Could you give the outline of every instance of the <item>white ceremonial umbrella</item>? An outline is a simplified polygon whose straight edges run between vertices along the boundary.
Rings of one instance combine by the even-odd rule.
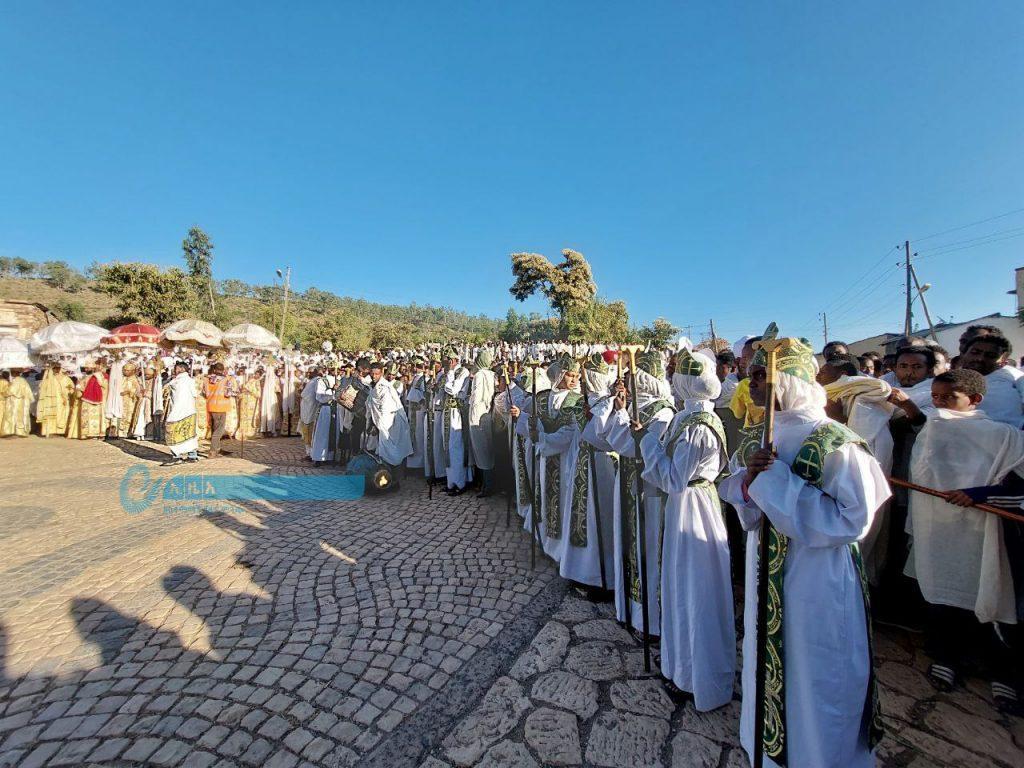
[[[32,354],[39,356],[71,355],[95,350],[99,345],[100,341],[108,332],[101,327],[77,321],[63,321],[41,329],[29,339],[29,349]]]
[[[33,368],[36,364],[29,350],[28,343],[13,337],[0,338],[0,370]]]
[[[270,331],[263,327],[253,323],[243,323],[225,331],[222,337],[222,343],[233,350],[250,349],[268,351],[280,349],[281,344],[278,338]]]
[[[168,344],[193,345],[216,348],[222,347],[223,332],[211,323],[196,319],[184,319],[173,323],[163,330],[161,334],[161,341]]]

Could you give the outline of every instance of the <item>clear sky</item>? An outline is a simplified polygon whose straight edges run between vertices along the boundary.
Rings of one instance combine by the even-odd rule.
[[[581,250],[591,262],[602,296],[627,300],[635,322],[661,315],[682,326],[714,319],[722,336],[758,331],[772,318],[787,332],[820,338],[819,311],[828,310],[832,336],[848,339],[901,327],[903,308],[896,245],[1004,213],[1011,215],[920,241],[920,273],[933,314],[959,320],[1012,308],[1012,270],[1024,261],[1024,93],[1024,7],[1018,2],[807,3],[434,2],[217,3],[7,2],[0,12],[0,253],[35,260],[62,259],[79,266],[111,259],[180,263],[180,241],[191,224],[200,224],[215,239],[215,275],[270,284],[275,268],[291,264],[297,289],[314,286],[372,300],[442,304],[498,316],[512,305],[508,253],[528,249],[556,258],[564,246]],[[542,309],[539,299],[518,308]]]

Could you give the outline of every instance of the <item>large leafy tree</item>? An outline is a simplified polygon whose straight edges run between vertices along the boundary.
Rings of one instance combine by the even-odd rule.
[[[190,278],[197,296],[203,296],[204,300],[196,305],[203,307],[204,319],[213,319],[216,314],[212,266],[213,252],[214,246],[208,235],[198,226],[192,226],[182,243],[183,255]],[[208,299],[208,312],[205,306]]]
[[[570,310],[566,317],[566,338],[572,342],[608,342],[629,340],[629,315],[625,304],[622,300],[611,301],[595,298],[586,305]]]
[[[543,255],[535,253],[515,253],[511,254],[512,270],[515,281],[508,291],[519,301],[524,301],[536,292],[540,292],[547,298],[552,309],[559,317],[561,334],[568,335],[566,320],[570,312],[583,310],[593,301],[597,291],[590,266],[582,254],[566,248],[562,253],[563,261],[555,265]]]
[[[118,310],[124,317],[163,326],[182,318],[193,316],[195,308],[195,297],[188,275],[178,268],[162,269],[155,265],[139,263],[113,263],[97,267],[98,288],[114,298]]]
[[[642,342],[647,343],[654,348],[663,349],[673,342],[680,329],[663,318],[658,317],[650,325],[642,326],[636,330],[636,334]]]

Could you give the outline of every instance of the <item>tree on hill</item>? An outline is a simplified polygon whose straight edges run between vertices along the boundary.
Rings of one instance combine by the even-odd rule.
[[[190,279],[194,286],[197,296],[204,296],[209,301],[209,312],[205,311],[205,302],[197,302],[197,306],[204,306],[203,319],[212,320],[216,313],[214,294],[214,283],[212,269],[212,253],[214,246],[209,237],[201,228],[194,226],[189,229],[187,236],[182,242],[183,253]]]
[[[556,265],[540,254],[519,252],[511,254],[512,270],[515,281],[508,291],[519,301],[524,301],[536,292],[540,292],[547,298],[552,310],[558,314],[562,333],[567,335],[566,318],[569,312],[583,310],[593,301],[597,291],[590,266],[581,253],[566,248],[562,253],[563,261]]]
[[[52,309],[55,315],[62,320],[85,321],[85,307],[79,302],[62,299],[55,304]]]
[[[48,284],[53,287],[73,293],[82,289],[86,281],[83,275],[63,261],[47,261],[40,265],[39,270]]]
[[[177,320],[195,315],[195,296],[189,275],[177,268],[162,269],[155,265],[139,263],[112,263],[98,267],[98,288],[114,298],[119,313],[134,320],[151,323],[161,327]]]
[[[512,308],[507,311],[505,322],[499,334],[499,338],[504,341],[512,343],[525,341],[529,339],[530,331],[529,321],[526,316],[518,313]]]
[[[585,305],[573,309],[568,312],[565,323],[567,340],[573,342],[596,342],[629,341],[629,315],[625,304],[622,300],[608,301],[596,298]]]
[[[13,270],[16,275],[23,278],[30,277],[36,272],[37,266],[35,263],[20,257],[13,257],[12,262]]]

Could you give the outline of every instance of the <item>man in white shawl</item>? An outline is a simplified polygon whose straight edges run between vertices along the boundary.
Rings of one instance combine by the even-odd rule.
[[[968,343],[961,359],[961,366],[966,369],[973,370],[986,377],[986,393],[982,408],[992,420],[1008,424],[1018,429],[1024,426],[1024,373],[1007,363],[1013,347],[1005,337],[992,334],[975,338]]]
[[[856,543],[870,527],[875,511],[891,495],[884,473],[855,433],[825,416],[825,391],[814,381],[817,367],[811,347],[801,339],[780,339],[776,360],[774,453],[762,448],[751,430],[730,462],[731,475],[719,486],[724,499],[733,504],[748,535],[746,569],[740,738],[747,755],[753,755],[755,738],[763,739],[766,766],[813,766],[817,768],[875,768],[874,749],[883,732],[874,684],[865,579],[862,575]],[[758,545],[762,516],[768,517],[770,542],[769,588],[767,656],[764,734],[755,734]],[[759,348],[750,364],[750,396],[759,407],[766,404],[766,353]]]
[[[370,364],[369,373],[371,382],[366,402],[366,413],[367,417],[365,450],[373,452],[393,470],[393,475],[397,481],[397,475],[394,471],[412,452],[412,448],[408,418],[399,396],[391,383],[384,376],[384,363],[376,362]]]
[[[264,368],[261,394],[258,432],[268,436],[276,436],[280,433],[281,423],[280,407],[281,403],[280,380],[272,361],[268,360]]]
[[[559,564],[568,539],[573,538],[579,541],[581,529],[586,528],[587,484],[586,468],[578,462],[580,454],[580,435],[584,421],[581,394],[577,391],[580,369],[579,362],[564,354],[548,370],[552,388],[537,395],[537,420],[530,416],[530,435],[538,449],[540,501],[541,540],[544,552]]]
[[[672,383],[673,394],[682,407],[659,438],[648,432],[641,440],[645,479],[657,487],[664,512],[664,533],[661,573],[661,673],[679,690],[692,693],[696,710],[705,712],[728,704],[733,698],[736,656],[735,624],[729,544],[724,515],[715,483],[728,461],[723,426],[713,407],[721,388],[712,355],[683,349],[676,355]]]
[[[560,559],[559,570],[562,577],[589,588],[610,589],[614,587],[614,500],[616,469],[610,453],[614,450],[605,438],[608,422],[614,413],[611,386],[613,378],[608,365],[600,353],[593,353],[585,359],[581,376],[581,391],[584,386],[587,399],[585,414],[589,415],[581,435],[580,462],[585,464],[582,475],[586,483],[586,523],[572,528]],[[593,589],[584,591],[587,597],[594,596]]]
[[[492,495],[494,488],[494,451],[492,443],[492,423],[491,408],[494,397],[496,380],[494,372],[490,368],[493,361],[493,354],[488,349],[482,349],[477,355],[470,385],[468,410],[469,422],[468,426],[474,464],[481,476],[481,487],[478,497],[482,498]]]
[[[424,467],[425,454],[424,447],[426,440],[426,389],[429,382],[423,359],[418,357],[413,360],[412,366],[414,373],[405,395],[408,411],[413,451],[406,461],[406,466],[411,469]]]
[[[341,405],[337,401],[338,378],[336,374],[326,372],[316,379],[314,397],[317,407],[309,456],[316,464],[334,461],[340,457],[343,445],[343,422],[344,416]]]
[[[516,459],[516,495],[518,512],[524,520],[524,530],[533,533],[533,499],[539,492],[535,469],[539,474],[540,462],[536,456],[537,446],[530,433],[530,418],[533,411],[534,387],[539,401],[541,394],[552,387],[544,369],[538,367],[534,369],[527,369],[521,376],[517,386],[512,390],[513,404],[510,410],[510,416],[515,422],[516,435],[514,448]],[[538,531],[543,531],[543,523],[538,505]]]
[[[174,366],[172,378],[168,385],[168,401],[164,431],[165,441],[176,461],[198,461],[198,445],[196,395],[194,382],[188,372],[188,365],[179,360]]]
[[[435,454],[440,453],[448,494],[454,496],[460,495],[472,478],[464,421],[469,395],[470,375],[467,369],[459,363],[459,354],[454,347],[448,347],[443,355],[446,365],[438,395],[438,409],[435,413]]]
[[[108,425],[106,439],[111,439],[117,436],[117,424],[125,417],[121,393],[124,383],[124,376],[123,369],[126,361],[122,359],[115,359],[110,368],[106,397],[104,405],[104,421]]]
[[[916,578],[929,608],[927,635],[929,651],[935,660],[928,675],[940,690],[950,689],[973,642],[974,625],[970,613],[983,625],[1017,625],[1019,617],[1013,574],[1013,562],[1007,547],[1019,532],[1018,523],[1003,521],[998,516],[968,507],[975,502],[1014,507],[1019,514],[1024,490],[1024,433],[1012,426],[997,421],[984,411],[986,381],[979,372],[963,369],[940,374],[932,382],[935,410],[930,412],[914,446],[910,472],[915,483],[950,493],[948,501],[914,491],[909,498],[914,543],[906,574]],[[997,704],[1008,707],[1018,701],[1015,688],[1019,662],[991,626],[986,628],[987,645],[983,650],[993,669],[992,695]]]
[[[314,424],[317,412],[316,390],[318,381],[320,377],[320,371],[318,367],[312,367],[309,372],[309,377],[302,389],[300,397],[299,420],[299,428],[307,458],[310,458]]]
[[[637,441],[631,421],[629,395],[620,382],[614,402],[615,413],[609,418],[604,438],[619,455],[618,480],[614,496],[614,522],[615,598],[617,619],[636,633],[643,630],[643,591],[640,574],[640,535],[644,535],[647,565],[645,575],[648,587],[648,633],[652,636],[660,635],[660,616],[658,590],[661,581],[662,507],[658,489],[648,480],[642,480],[645,520],[645,531],[640,534],[637,507],[638,480]],[[639,425],[659,440],[675,414],[670,387],[663,377],[660,352],[650,352],[636,355],[637,371],[630,376],[630,385],[637,388]],[[628,358],[619,358],[623,368],[628,368]]]

